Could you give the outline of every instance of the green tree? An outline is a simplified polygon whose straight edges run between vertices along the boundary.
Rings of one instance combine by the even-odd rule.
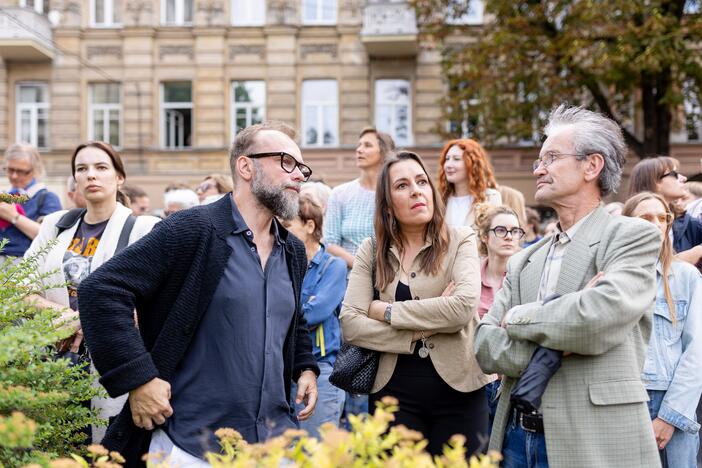
[[[449,91],[443,101],[444,120],[464,123],[447,132],[440,126],[440,132],[454,134],[464,129],[467,121],[475,136],[489,142],[507,138],[533,140],[551,108],[563,102],[581,104],[603,113],[620,123],[630,149],[642,157],[669,153],[670,134],[685,98],[698,103],[702,81],[699,49],[702,44],[702,17],[699,13],[700,0],[540,0],[485,0],[485,24],[481,26],[460,25],[460,18],[475,5],[467,0],[412,0],[424,33],[435,38],[441,49]],[[638,117],[643,131],[633,132],[631,122]],[[688,110],[688,119],[698,118],[698,108]]]
[[[76,451],[78,446],[86,437],[80,430],[99,421],[94,413],[79,402],[90,400],[99,391],[91,384],[95,377],[78,367],[71,367],[65,359],[55,359],[54,344],[68,335],[70,331],[60,330],[57,326],[60,320],[58,311],[33,307],[24,300],[28,295],[39,292],[40,277],[37,273],[37,265],[42,253],[32,258],[25,259],[18,263],[7,261],[0,265],[0,466],[21,466],[31,461],[43,460],[46,456],[63,455]],[[0,199],[6,200],[8,196],[1,194]],[[0,252],[6,241],[0,242]]]

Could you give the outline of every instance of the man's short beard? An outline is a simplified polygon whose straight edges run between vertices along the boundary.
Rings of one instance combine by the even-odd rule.
[[[294,192],[287,192],[285,188],[293,185],[284,184],[280,186],[276,186],[269,184],[267,179],[263,173],[263,168],[254,162],[255,170],[251,186],[251,192],[260,204],[271,211],[274,216],[286,220],[291,220],[297,216],[299,209],[299,201],[298,194]]]

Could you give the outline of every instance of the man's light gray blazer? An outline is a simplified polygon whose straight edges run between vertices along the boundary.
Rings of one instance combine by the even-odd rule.
[[[556,288],[561,297],[543,306],[536,301],[543,269],[553,236],[548,237],[511,258],[502,289],[497,293],[493,306],[483,319],[476,332],[475,348],[478,361],[484,372],[503,374],[503,385],[490,441],[490,449],[501,451],[505,428],[509,421],[509,394],[517,378],[526,367],[537,345],[573,353],[563,358],[562,366],[552,378],[543,396],[541,410],[543,415],[549,466],[553,468],[596,467],[659,467],[660,463],[647,406],[648,397],[640,378],[651,330],[656,286],[655,266],[661,243],[661,234],[652,224],[635,218],[611,217],[600,206],[580,227],[566,250]],[[515,305],[527,304],[510,317],[506,328],[499,327],[504,315]],[[604,271],[604,277],[596,287],[584,290],[584,286],[599,271]]]

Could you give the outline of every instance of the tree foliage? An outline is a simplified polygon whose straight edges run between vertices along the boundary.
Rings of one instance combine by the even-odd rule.
[[[702,16],[698,13],[701,0],[525,0],[488,0],[484,2],[485,23],[481,26],[460,25],[460,19],[474,4],[466,0],[412,0],[424,32],[437,40],[442,52],[444,72],[448,78],[449,90],[443,102],[444,118],[454,122],[468,122],[473,135],[487,142],[533,140],[551,108],[563,102],[584,105],[607,115],[620,123],[630,148],[641,157],[668,153],[671,132],[686,96],[698,102],[702,80],[699,48],[702,44]],[[634,119],[640,120],[640,131],[634,131]],[[461,132],[460,126],[454,126],[453,133]]]

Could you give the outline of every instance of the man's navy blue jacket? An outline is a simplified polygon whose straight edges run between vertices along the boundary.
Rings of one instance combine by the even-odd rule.
[[[232,251],[225,240],[234,228],[230,196],[225,196],[214,203],[176,213],[156,225],[150,233],[111,259],[81,283],[78,296],[81,324],[92,359],[101,376],[100,381],[112,398],[124,394],[157,377],[170,382],[193,337],[201,318],[208,307]],[[304,245],[279,224],[278,228],[285,245],[286,259],[295,297],[296,311],[284,343],[284,377],[286,396],[289,401],[291,380],[296,380],[304,369],[309,368],[319,373],[300,303],[301,285],[308,266]],[[126,466],[141,466],[141,455],[147,452],[152,433],[134,426],[128,402],[110,426],[102,443],[107,449],[119,451],[127,461]],[[134,326],[133,309],[137,309],[139,329]]]

